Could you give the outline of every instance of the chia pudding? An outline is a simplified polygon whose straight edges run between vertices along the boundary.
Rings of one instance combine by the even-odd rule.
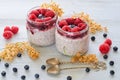
[[[57,16],[54,11],[50,9],[46,9],[38,7],[35,7],[33,8],[28,12],[26,22],[27,33],[29,42],[37,46],[48,46],[55,43],[55,36],[56,22],[58,17]]]
[[[89,28],[87,24],[82,20],[79,18],[65,18],[59,21],[58,22],[58,23],[55,35],[56,39],[56,44],[57,50],[61,53],[65,55],[72,56],[76,54],[78,52],[86,53],[88,51],[89,41]]]

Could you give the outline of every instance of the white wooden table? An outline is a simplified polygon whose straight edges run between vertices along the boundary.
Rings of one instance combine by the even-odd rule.
[[[98,72],[92,71],[89,73],[87,73],[83,70],[78,69],[76,70],[70,70],[62,71],[60,75],[54,76],[48,75],[46,72],[46,71],[41,70],[41,65],[45,64],[46,59],[53,57],[56,57],[63,60],[68,60],[71,58],[62,55],[58,53],[55,47],[55,45],[48,47],[39,48],[41,57],[37,60],[36,61],[32,61],[26,54],[21,57],[23,58],[16,58],[11,64],[10,62],[10,66],[7,70],[4,66],[4,63],[6,62],[0,62],[0,72],[4,70],[7,72],[5,79],[0,76],[0,80],[21,80],[20,77],[22,74],[26,75],[26,80],[35,80],[34,75],[35,73],[39,73],[40,74],[40,78],[37,80],[66,80],[66,77],[70,75],[71,76],[74,78],[71,80],[116,80],[120,79],[120,54],[119,52],[120,50],[116,53],[114,53],[112,49],[111,50],[109,53],[109,57],[108,60],[104,60],[98,49],[99,45],[105,40],[102,36],[103,33],[98,33],[94,36],[96,36],[96,40],[95,42],[91,42],[90,40],[90,45],[88,53],[95,53],[99,59],[99,60],[104,61],[107,63],[107,70]],[[118,46],[119,49],[120,47],[120,26],[119,28],[120,22],[120,9],[119,11],[120,5],[120,0],[53,0],[58,3],[59,3],[64,10],[65,11],[65,15],[68,15],[74,12],[78,12],[83,11],[91,15],[92,18],[99,23],[103,25],[108,27],[109,32],[108,33],[108,37],[112,39],[113,42],[111,49],[113,46]],[[4,0],[0,0],[0,11],[1,9],[0,16],[0,49],[2,49],[6,43],[10,42],[27,41],[27,37],[26,33],[25,22],[27,11],[31,8],[39,5],[43,2],[49,1],[47,0],[24,0],[26,1],[18,0],[10,0],[12,1]],[[2,37],[3,29],[6,25],[10,25],[10,26],[14,25],[18,25],[20,29],[19,33],[12,38],[12,39],[7,41]],[[30,69],[27,73],[23,68],[25,64],[26,64],[30,65]],[[12,71],[13,66],[18,68],[18,73],[16,74],[15,75]],[[109,61],[111,60],[115,61],[115,65],[112,67],[109,66]],[[110,70],[114,70],[115,71],[115,75],[114,76],[110,76],[109,72]]]

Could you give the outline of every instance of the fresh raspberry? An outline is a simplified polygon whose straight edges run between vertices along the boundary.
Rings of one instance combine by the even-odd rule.
[[[16,26],[12,26],[11,29],[11,31],[15,34],[17,34],[19,30],[20,29]]]
[[[29,14],[29,19],[34,21],[37,17],[36,16],[35,14]]]
[[[43,20],[38,18],[37,18],[36,17],[35,22],[43,22]]]
[[[110,47],[112,44],[112,43],[111,39],[106,39],[104,43],[107,43]]]
[[[11,31],[6,31],[3,33],[3,37],[6,39],[8,39],[12,38],[13,34]]]
[[[110,46],[108,44],[104,43],[105,44],[101,44],[99,47],[99,51],[103,54],[107,54],[109,51],[110,50]]]
[[[47,17],[52,17],[52,19],[55,15],[56,14],[52,11],[50,10],[46,12],[45,15]]]
[[[79,31],[80,31],[86,28],[87,25],[84,23],[79,23],[78,26],[80,28]]]
[[[32,10],[30,14],[35,14],[37,16],[40,14],[38,10]]]
[[[80,23],[84,23],[83,22],[80,18],[76,18],[74,22],[74,26],[75,24],[76,26]]]
[[[59,27],[60,25],[61,29],[64,25],[68,25],[67,21],[63,19],[63,21],[62,19],[59,23]]]
[[[39,10],[42,15],[45,15],[47,11],[47,9],[41,9]]]
[[[47,21],[53,19],[51,17],[48,17],[44,18],[44,21]]]
[[[71,28],[67,25],[66,25],[62,27],[62,30],[70,32],[71,30]]]
[[[74,20],[76,19],[73,18],[67,18],[66,20],[69,25],[74,24]]]
[[[70,30],[72,31],[70,32],[77,32],[81,29],[80,28],[76,26]]]
[[[7,25],[4,29],[4,33],[6,31],[11,31],[10,27],[8,26]]]

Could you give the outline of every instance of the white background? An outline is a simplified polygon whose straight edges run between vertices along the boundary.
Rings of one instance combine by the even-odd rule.
[[[8,73],[7,74],[5,78],[2,78],[0,74],[0,80],[21,80],[20,77],[23,74],[27,75],[26,76],[26,80],[35,80],[34,75],[35,73],[39,73],[41,75],[40,76],[39,80],[66,80],[66,76],[71,75],[73,78],[73,80],[116,80],[120,79],[119,72],[120,74],[120,55],[119,51],[116,53],[113,52],[112,47],[114,46],[118,46],[119,49],[120,45],[120,0],[53,0],[58,3],[59,3],[62,8],[63,8],[65,13],[64,15],[68,15],[74,12],[79,12],[83,11],[87,13],[97,22],[103,25],[108,27],[108,37],[112,39],[113,43],[111,49],[110,53],[109,51],[109,57],[107,61],[103,60],[102,56],[99,52],[98,48],[101,43],[105,40],[102,36],[103,33],[98,33],[94,36],[96,36],[96,40],[95,42],[91,42],[90,40],[90,45],[88,53],[95,53],[99,59],[106,62],[108,67],[106,71],[100,71],[98,72],[92,71],[88,74],[86,74],[84,70],[72,70],[62,71],[60,75],[54,76],[49,75],[45,72],[47,71],[42,71],[40,67],[41,67],[42,64],[45,64],[45,61],[47,58],[56,57],[60,59],[67,60],[69,60],[69,57],[64,56],[58,53],[54,45],[50,47],[39,48],[41,57],[36,61],[32,61],[26,54],[21,58],[16,58],[11,64],[10,62],[10,66],[7,70],[4,66],[4,62],[0,62],[0,72],[4,70]],[[49,0],[0,0],[0,49],[2,49],[6,43],[10,42],[23,41],[27,41],[27,37],[26,33],[25,24],[26,15],[28,10],[35,6],[39,6],[41,3],[51,1]],[[2,37],[3,29],[6,25],[11,25],[9,26],[15,25],[19,26],[20,30],[18,34],[13,37],[12,39],[7,41]],[[30,71],[28,72],[25,71],[23,67],[25,64],[29,64],[30,66]],[[114,59],[115,63],[114,67],[110,67],[109,65],[109,61]],[[12,71],[12,67],[16,67],[19,69],[17,74],[14,74]],[[115,74],[114,76],[110,76],[109,71],[111,70],[115,70]]]

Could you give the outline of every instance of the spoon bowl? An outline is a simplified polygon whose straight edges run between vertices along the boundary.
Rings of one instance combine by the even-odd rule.
[[[49,58],[51,59],[47,59],[46,62],[48,65],[59,65],[60,63],[60,61],[56,58]]]
[[[53,65],[55,66],[52,66],[47,69],[47,73],[52,74],[59,74],[60,72],[60,67],[57,65]]]

